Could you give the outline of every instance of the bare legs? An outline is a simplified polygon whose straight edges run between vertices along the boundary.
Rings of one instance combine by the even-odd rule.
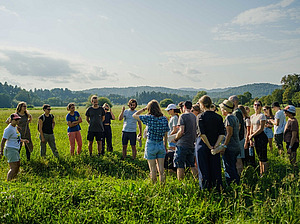
[[[236,167],[239,177],[240,176],[243,170],[243,163],[241,158],[237,158]]]
[[[177,168],[177,177],[179,181],[180,179],[180,181],[184,179],[185,174],[184,172],[184,168]],[[196,167],[191,167],[191,172],[195,180],[198,180],[198,171]]]
[[[273,145],[272,144],[273,138],[269,138],[268,140],[270,152],[274,151],[273,150]]]
[[[10,169],[7,174],[7,181],[9,181],[16,177],[18,173],[20,165],[20,161],[16,162],[13,162],[9,163]]]
[[[259,161],[260,171],[260,175],[263,175],[263,172],[264,174],[267,170],[268,166],[268,162],[263,162]]]
[[[125,159],[127,155],[127,145],[123,145],[122,152],[122,159]],[[132,151],[132,158],[135,159],[136,159],[137,152],[136,147],[135,145],[131,145]]]
[[[164,183],[165,181],[164,164],[164,158],[157,158],[159,159],[147,160],[148,162],[149,167],[150,171],[150,177],[153,183],[156,183],[157,181],[157,167],[158,169],[159,175],[159,179],[160,183]]]
[[[102,148],[102,141],[97,141],[97,146],[98,154],[101,154]],[[88,146],[90,155],[92,155],[93,147],[93,141],[89,141]]]

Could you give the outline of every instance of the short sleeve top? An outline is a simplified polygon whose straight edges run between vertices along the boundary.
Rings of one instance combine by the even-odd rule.
[[[146,125],[147,125],[147,138],[153,141],[159,142],[163,141],[163,136],[164,138],[165,133],[169,131],[168,121],[166,117],[162,116],[160,117],[156,117],[152,115],[140,115],[139,117],[142,122]]]
[[[7,139],[6,144],[5,142],[6,147],[15,148],[13,149],[18,149],[20,148],[21,136],[21,135],[18,130],[17,127],[13,127],[10,123],[4,130],[3,137],[5,139]]]
[[[67,122],[69,121],[71,122],[78,121],[78,120],[80,116],[79,112],[75,111],[74,114],[75,115],[71,115],[69,112],[66,117]],[[73,132],[81,130],[81,128],[79,124],[73,127],[68,127],[68,132]]]
[[[124,118],[123,127],[122,131],[125,132],[136,132],[137,126],[137,121],[132,115],[137,111],[135,110],[128,109],[124,111],[123,116]]]
[[[265,121],[266,120],[266,116],[263,114],[262,113],[258,114],[257,115],[255,114],[251,115],[250,120],[253,127],[253,132],[256,132],[260,127],[261,121]]]
[[[292,132],[295,131],[297,132],[296,137],[297,135],[296,140],[296,142],[299,142],[299,127],[298,122],[296,118],[292,119],[288,119],[288,120],[285,127],[284,136],[284,141],[287,142],[291,142],[292,136]]]

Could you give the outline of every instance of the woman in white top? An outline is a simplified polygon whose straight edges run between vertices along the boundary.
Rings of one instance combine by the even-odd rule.
[[[3,136],[1,143],[0,154],[0,159],[2,156],[4,151],[4,155],[7,159],[10,167],[10,169],[7,174],[7,181],[9,181],[13,179],[17,174],[19,170],[20,164],[20,154],[19,156],[20,143],[24,142],[29,144],[29,140],[25,139],[21,139],[21,135],[18,130],[16,126],[18,125],[21,118],[17,113],[13,113],[15,114],[11,114],[10,119],[11,120],[10,124],[6,127],[4,131]],[[5,147],[5,151],[4,149],[4,145]]]
[[[261,101],[255,101],[254,104],[254,108],[255,112],[250,118],[251,123],[249,139],[250,141],[250,146],[254,145],[259,159],[260,171],[260,175],[262,175],[265,171],[266,173],[268,162],[267,153],[267,149],[268,139],[264,131],[264,129],[266,122],[266,116],[262,113],[261,112],[262,108],[262,104]]]

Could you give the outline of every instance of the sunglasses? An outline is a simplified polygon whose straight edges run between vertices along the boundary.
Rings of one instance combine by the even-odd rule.
[[[47,108],[49,109],[45,109],[51,111],[51,108]]]
[[[103,109],[108,111],[110,109],[107,108]]]
[[[262,106],[259,104],[254,104],[254,106]]]

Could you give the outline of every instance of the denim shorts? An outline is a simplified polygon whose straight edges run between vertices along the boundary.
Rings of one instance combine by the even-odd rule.
[[[268,138],[268,139],[272,139],[274,136],[273,132],[271,128],[266,128],[268,127],[264,128],[264,131]]]
[[[176,147],[176,143],[170,142],[168,142],[169,147]]]
[[[166,152],[166,150],[163,141],[158,142],[148,139],[147,139],[145,147],[145,151],[144,158],[148,160],[151,160],[159,158],[165,158]]]
[[[194,167],[195,167],[195,148],[189,148],[181,146],[176,146],[176,150],[174,156],[174,164],[176,168]]]
[[[6,147],[4,151],[4,155],[7,159],[9,164],[10,163],[12,162],[16,162],[20,161],[20,155],[18,150],[20,149],[10,148],[12,147]]]

